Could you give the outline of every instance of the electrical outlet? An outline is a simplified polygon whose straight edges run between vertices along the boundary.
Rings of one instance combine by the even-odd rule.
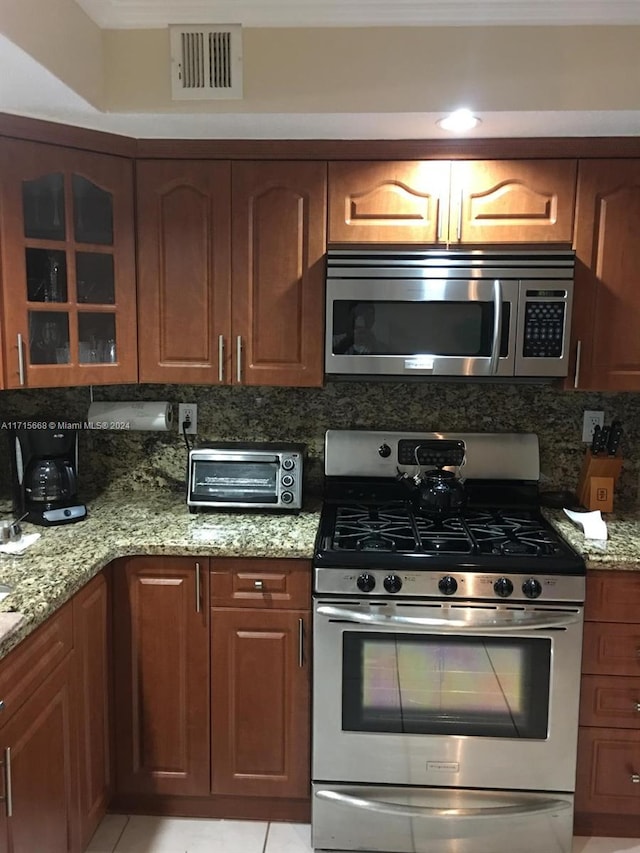
[[[599,411],[585,410],[583,416],[582,441],[585,442],[591,442],[595,426],[598,425],[603,428],[604,422],[604,411]]]
[[[181,434],[183,431],[183,424],[186,420],[189,422],[185,429],[186,434],[197,434],[197,404],[183,403],[179,403],[178,408],[178,429]]]

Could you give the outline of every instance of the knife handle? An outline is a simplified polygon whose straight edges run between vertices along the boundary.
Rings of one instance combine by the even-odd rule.
[[[606,453],[608,452],[608,446],[610,434],[610,426],[604,426],[600,432],[600,436],[599,447],[601,452]]]
[[[592,455],[597,455],[601,448],[601,436],[602,428],[598,423],[594,427],[592,435],[591,449]]]

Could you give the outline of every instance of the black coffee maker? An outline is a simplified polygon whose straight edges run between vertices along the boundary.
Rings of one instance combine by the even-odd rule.
[[[9,437],[15,512],[27,520],[40,525],[55,525],[79,521],[86,517],[86,507],[78,501],[77,492],[78,457],[78,432],[73,429],[30,429],[22,428],[10,431]]]

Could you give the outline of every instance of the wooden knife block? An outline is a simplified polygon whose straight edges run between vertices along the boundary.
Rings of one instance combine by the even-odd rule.
[[[619,478],[623,463],[622,457],[604,456],[594,456],[591,451],[587,449],[578,483],[577,494],[580,504],[590,510],[600,510],[604,512],[611,512],[613,508],[614,487]]]

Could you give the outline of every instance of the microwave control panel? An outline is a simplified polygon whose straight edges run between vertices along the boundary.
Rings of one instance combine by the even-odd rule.
[[[527,300],[525,307],[523,353],[523,357],[540,358],[561,358],[563,351],[565,320],[565,301],[561,299],[552,301],[542,299],[533,301]]]

